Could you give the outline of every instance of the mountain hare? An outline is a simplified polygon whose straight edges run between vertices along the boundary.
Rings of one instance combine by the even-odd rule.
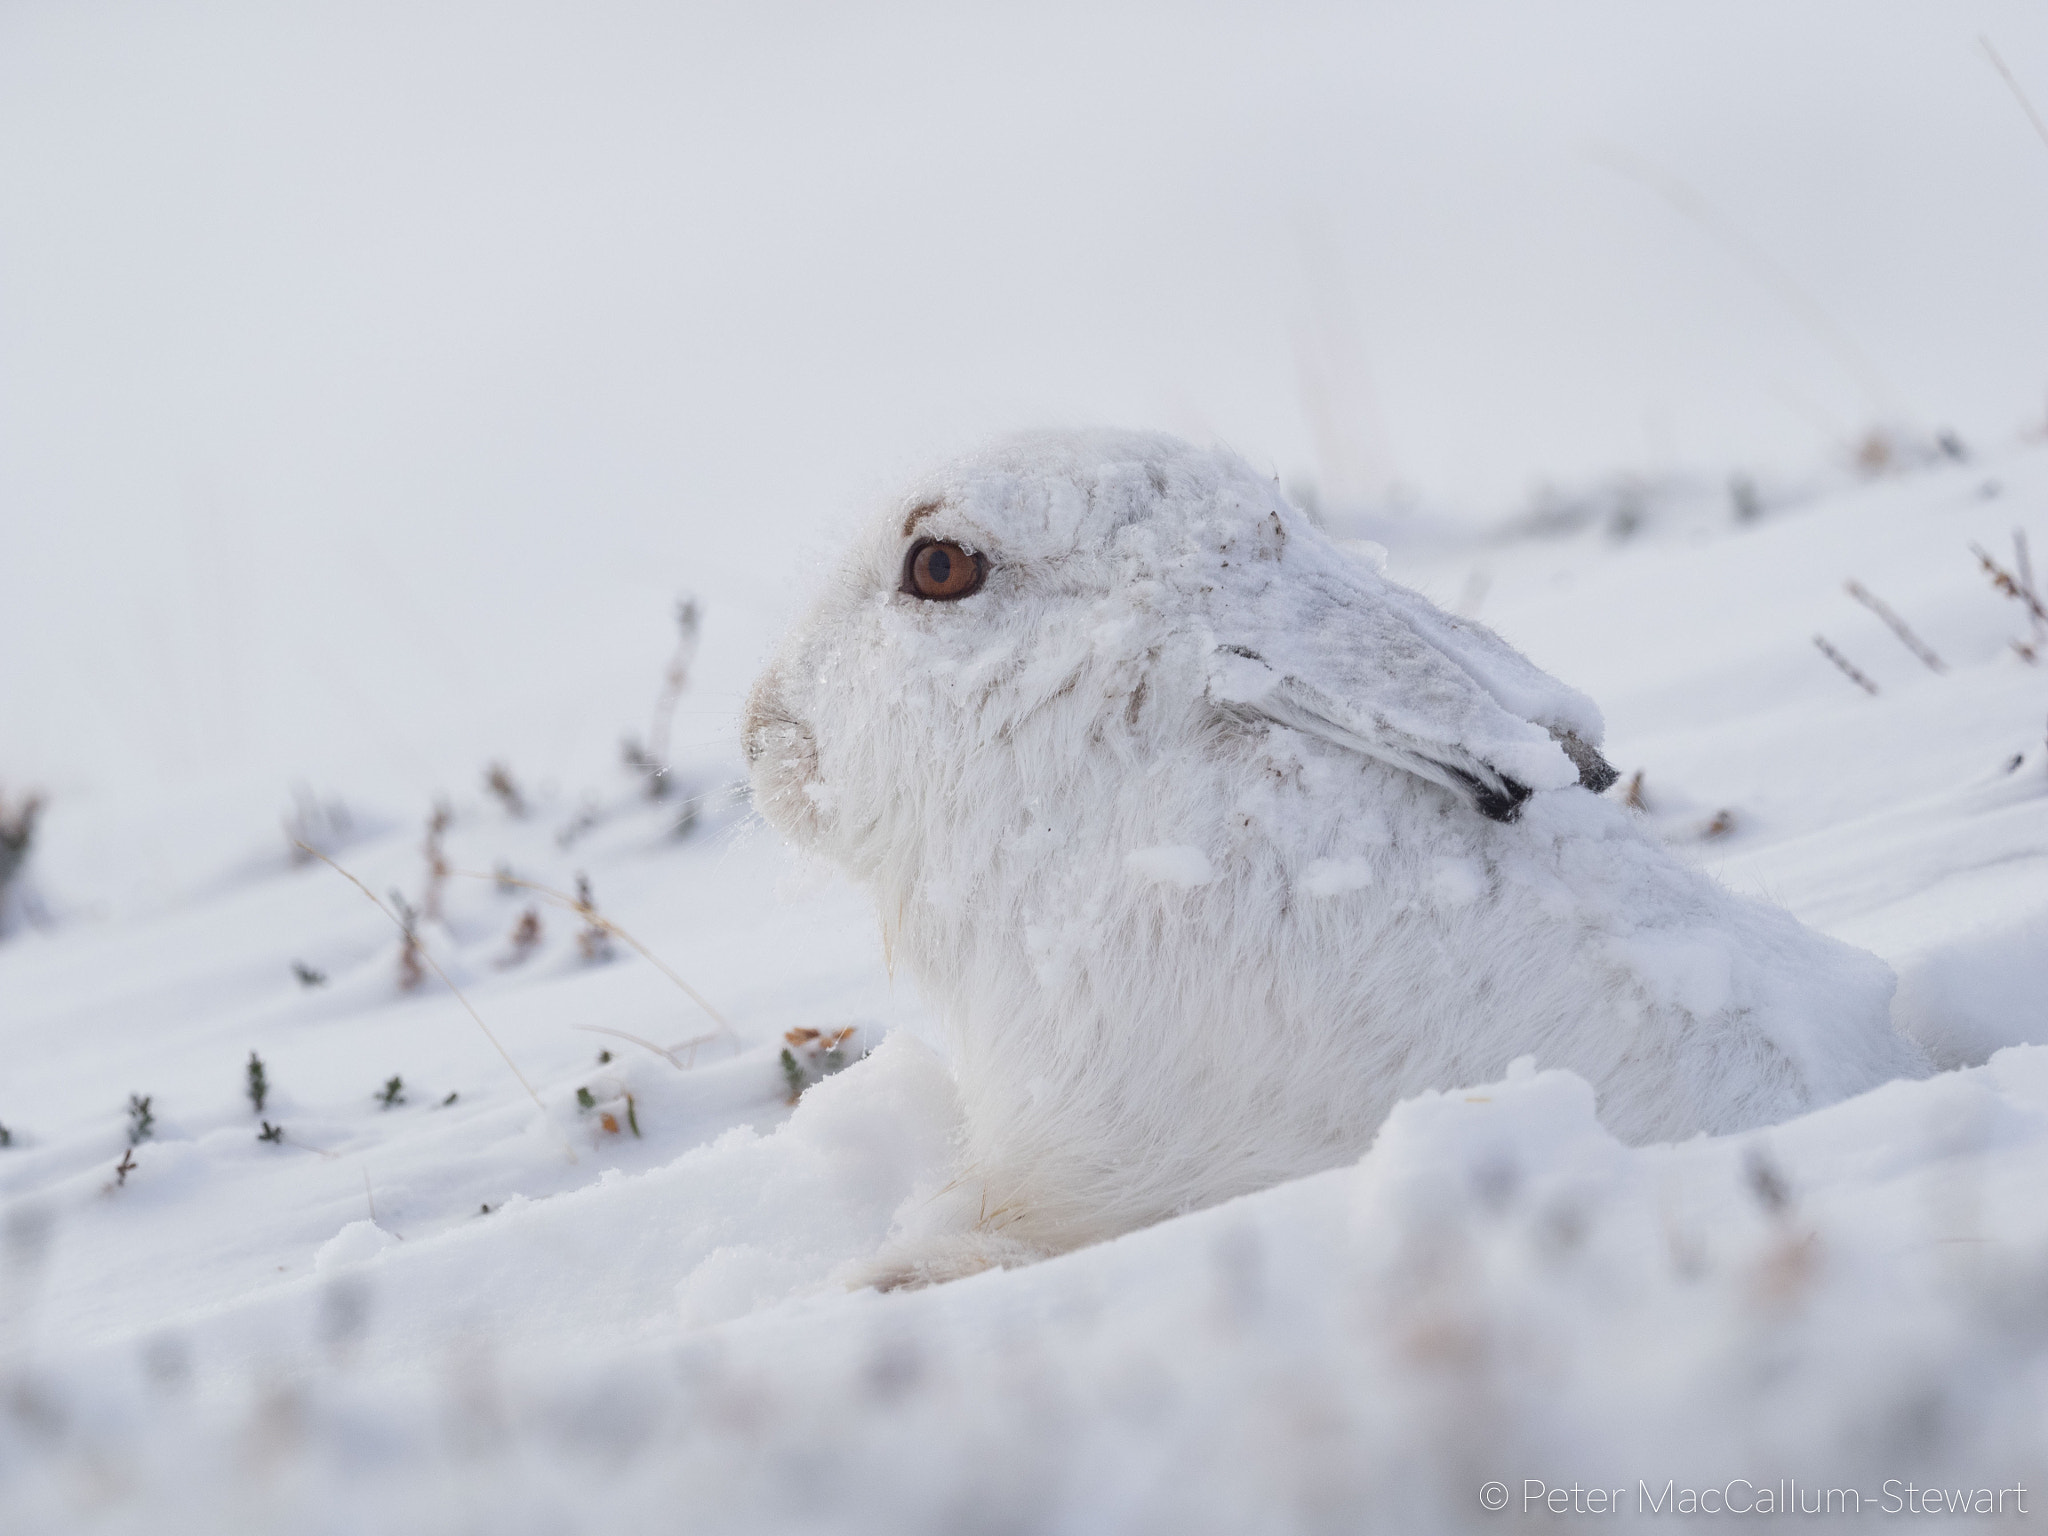
[[[1611,784],[1598,710],[1477,623],[1448,615],[1333,542],[1238,457],[1149,435],[1089,433],[1022,437],[940,470],[880,513],[752,691],[743,731],[759,810],[788,837],[838,863],[875,893],[887,939],[945,1024],[965,1122],[960,1172],[948,1201],[873,1271],[885,1283],[928,1281],[1059,1251],[1360,1156],[1395,1102],[1418,1091],[1495,1080],[1525,1054],[1588,1080],[1608,1128],[1631,1143],[1726,1132],[1774,1121],[1928,1066],[1890,1024],[1888,967],[1682,865],[1598,792]]]

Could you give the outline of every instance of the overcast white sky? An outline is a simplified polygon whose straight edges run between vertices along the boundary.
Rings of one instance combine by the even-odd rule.
[[[699,731],[708,743],[839,518],[917,459],[1007,427],[1100,421],[1219,436],[1278,472],[1364,493],[1398,482],[1439,505],[1508,510],[1536,484],[1630,467],[1807,465],[1881,413],[1994,443],[2048,417],[2048,151],[1977,46],[1986,33],[2048,112],[2048,12],[2036,0],[1824,3],[900,7],[640,4],[95,4],[6,0],[0,34],[0,784],[37,776],[73,793],[134,777],[449,772],[554,709],[560,731],[609,750],[612,716],[653,689],[672,592],[697,590],[710,613]],[[1642,176],[1682,182],[1825,314],[1842,341]]]

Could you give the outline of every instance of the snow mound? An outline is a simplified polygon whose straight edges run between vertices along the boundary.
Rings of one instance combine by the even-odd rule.
[[[333,871],[286,861],[271,797],[57,803],[36,871],[58,919],[0,945],[0,1526],[5,1532],[1137,1531],[1504,1530],[1562,1509],[1658,1529],[1675,1509],[1855,1507],[1869,1524],[1900,1514],[2033,1511],[2048,1480],[2048,1015],[2048,674],[2020,658],[2025,616],[1989,586],[1969,548],[2047,547],[2048,449],[1999,459],[1884,481],[1749,525],[1393,554],[1398,579],[1434,596],[1484,591],[1488,626],[1601,704],[1635,815],[1722,879],[1892,963],[1901,1022],[1959,1069],[1895,1084],[1758,1133],[1630,1149],[1605,1132],[1590,1088],[1540,1061],[1401,1103],[1362,1160],[1038,1265],[891,1295],[846,1288],[876,1250],[944,1208],[957,1108],[918,1002],[893,991],[867,904],[720,811],[679,839],[674,805],[532,787],[525,817],[457,798],[445,840],[452,875],[419,936],[491,1031],[433,979],[404,987],[398,933]],[[365,807],[342,861],[371,889],[420,893],[425,871],[408,817]],[[537,893],[578,879],[640,947],[586,954],[581,919]],[[1937,674],[1842,589],[1853,575],[1946,662]],[[1369,899],[1355,861],[1317,871],[1315,900]],[[850,1067],[816,1082],[810,1053],[851,1025]],[[1672,956],[1672,986],[1712,991],[1712,955]],[[1867,694],[1811,644],[1819,630],[1880,689]],[[142,823],[162,825],[176,858],[134,858]],[[1166,847],[1138,878],[1187,879],[1194,866]],[[261,1109],[247,1093],[252,1051],[268,1071]]]
[[[2008,926],[1954,940],[1902,968],[1895,1013],[1903,1029],[1928,1045],[1946,1066],[1984,1060],[2001,1047],[2020,1044],[2048,1044],[2048,907]]]
[[[889,1297],[816,1288],[832,1239],[793,1236],[817,1207],[769,1208],[762,1198],[843,1181],[818,1163],[829,1148],[900,1179],[945,1138],[940,1078],[927,1054],[902,1050],[850,1071],[816,1116],[733,1149],[781,1175],[726,1186],[750,1210],[680,1288],[691,1303],[745,1318],[623,1348],[540,1357],[509,1330],[479,1334],[370,1369],[340,1351],[223,1391],[114,1369],[27,1376],[32,1404],[0,1428],[0,1465],[31,1528],[77,1527],[79,1487],[101,1490],[92,1528],[258,1530],[806,1529],[889,1532],[1123,1527],[1221,1532],[1314,1529],[1335,1518],[1416,1532],[1478,1526],[1485,1485],[1616,1489],[1630,1514],[1643,1496],[1731,1486],[1854,1490],[1878,1514],[1892,1483],[1995,1490],[2026,1482],[2040,1449],[2032,1406],[2048,1388],[2048,1333],[2031,1298],[2048,1282],[2048,1220],[2033,1192],[2048,1146],[2048,1050],[2021,1048],[1963,1075],[1894,1087],[1760,1135],[1631,1151],[1603,1132],[1583,1081],[1542,1071],[1404,1103],[1363,1162],[1032,1268]],[[887,1219],[879,1197],[860,1204],[870,1232]],[[901,1138],[878,1129],[900,1111],[913,1123]]]

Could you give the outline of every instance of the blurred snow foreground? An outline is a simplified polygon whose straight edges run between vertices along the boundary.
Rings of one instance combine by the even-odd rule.
[[[945,1064],[926,1043],[916,1002],[891,993],[858,895],[789,865],[715,790],[728,764],[692,769],[704,811],[679,842],[675,800],[498,796],[430,826],[424,889],[405,938],[319,862],[236,854],[255,834],[228,813],[190,815],[193,875],[180,896],[129,901],[118,881],[120,818],[55,804],[32,870],[51,918],[0,947],[0,1530],[41,1531],[1482,1530],[1581,1513],[1635,1528],[1678,1512],[2028,1515],[2048,1499],[2048,669],[2026,658],[2041,636],[1974,546],[2013,572],[2017,526],[2048,549],[2048,451],[1903,476],[1795,513],[1442,548],[1395,574],[1450,598],[1484,596],[1484,616],[1541,664],[1601,698],[1627,796],[1725,879],[1885,956],[1902,975],[1898,1015],[1952,1069],[1742,1137],[1623,1148],[1599,1126],[1591,1090],[1520,1061],[1497,1083],[1466,1084],[1404,1102],[1356,1163],[1021,1270],[915,1293],[848,1292],[838,1278],[938,1192],[956,1114]],[[321,817],[328,848],[370,887],[420,889],[421,853],[387,813]],[[596,914],[677,966],[721,1013],[702,1014]],[[488,1021],[503,1056],[431,975],[401,987],[415,945]],[[522,881],[565,890],[590,876],[567,909]]]

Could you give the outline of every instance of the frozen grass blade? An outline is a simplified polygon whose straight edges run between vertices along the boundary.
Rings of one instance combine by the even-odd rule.
[[[1937,674],[1948,670],[1941,658],[1922,642],[1899,615],[1856,580],[1850,579],[1844,588],[1850,596],[1874,613],[1924,665]]]
[[[2048,609],[2028,582],[2001,567],[1981,546],[1973,543],[1970,548],[1998,591],[2024,604],[2033,619],[2048,623]]]
[[[730,1032],[721,1031],[693,1038],[671,1047],[662,1047],[643,1037],[610,1027],[580,1025],[574,1027],[582,1032],[598,1033],[622,1039],[640,1046],[668,1061],[679,1070],[688,1071],[693,1067],[696,1049]],[[688,1049],[691,1057],[687,1063],[675,1060],[675,1053]]]
[[[1979,43],[1987,59],[2003,79],[2044,144],[2048,146],[2048,125],[2034,106],[2024,90],[1987,35],[1980,34]]]
[[[520,1084],[544,1115],[547,1111],[544,1103],[504,1047],[467,998],[446,974],[424,945],[418,947],[419,954],[462,1005],[499,1054]],[[407,927],[363,882],[324,853],[302,841],[296,844],[309,857],[318,859],[340,874],[352,884],[406,936]]]
[[[2030,619],[2037,648],[2044,642],[2048,642],[2048,612],[2044,612],[2039,597],[2039,590],[2035,584],[2028,541],[2024,529],[2014,528],[2013,535],[2016,574],[2019,585],[2028,595],[2030,606]]]
[[[635,938],[609,919],[598,913],[590,902],[551,887],[502,872],[458,871],[451,872],[465,878],[489,880],[504,886],[513,886],[530,890],[547,898],[622,941],[659,970],[698,1005],[725,1034],[733,1034],[730,1024],[699,992]]]
[[[1835,665],[1844,675],[1870,695],[1875,696],[1879,693],[1878,685],[1860,670],[1822,635],[1816,634],[1812,641]]]
[[[664,675],[663,685],[657,698],[650,725],[648,754],[650,759],[649,796],[657,799],[665,796],[671,786],[670,746],[676,709],[686,685],[698,644],[699,610],[694,600],[684,599],[677,604],[678,644]]]

